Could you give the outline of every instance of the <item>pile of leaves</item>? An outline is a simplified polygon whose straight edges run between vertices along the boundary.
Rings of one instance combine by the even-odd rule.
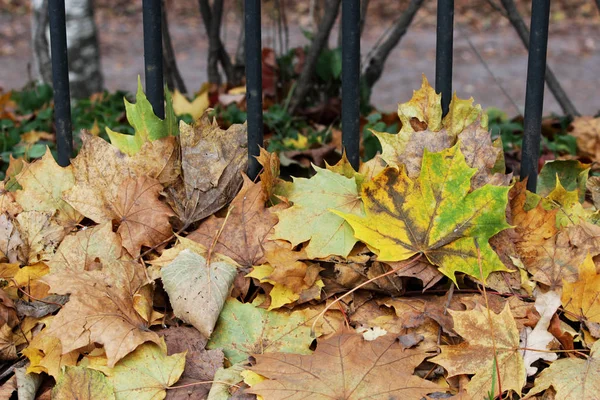
[[[38,161],[12,160],[0,192],[0,279],[0,319],[1,397],[77,399],[243,398],[282,399],[417,399],[431,397],[596,399],[600,375],[600,280],[594,260],[600,253],[597,181],[587,179],[589,166],[573,160],[547,163],[539,177],[538,195],[505,173],[502,142],[490,140],[486,114],[471,100],[453,99],[448,115],[442,118],[440,98],[425,79],[410,101],[398,107],[401,130],[395,134],[373,131],[383,150],[355,172],[346,160],[319,169],[311,178],[280,179],[278,155],[262,150],[258,159],[264,167],[256,183],[247,177],[246,125],[235,124],[224,130],[205,113],[192,124],[177,121],[169,99],[165,120],[156,117],[142,92],[126,110],[134,135],[108,131],[110,142],[83,131],[82,148],[70,167],[58,167],[49,151]]]

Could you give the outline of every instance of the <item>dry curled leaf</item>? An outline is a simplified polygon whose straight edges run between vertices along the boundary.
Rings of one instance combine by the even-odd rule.
[[[211,119],[206,113],[191,126],[182,121],[180,125],[181,156],[182,164],[182,180],[176,185],[170,187],[170,201],[181,222],[185,226],[209,216],[222,208],[232,200],[242,185],[242,177],[240,173],[247,169],[247,148],[246,125],[233,124],[228,130],[222,130],[214,119],[211,123]]]

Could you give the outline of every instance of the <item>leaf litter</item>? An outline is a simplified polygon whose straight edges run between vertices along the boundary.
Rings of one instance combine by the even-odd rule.
[[[425,79],[410,101],[397,107],[402,129],[396,134],[374,132],[384,151],[354,171],[344,156],[337,165],[316,167],[313,177],[285,180],[277,155],[262,150],[258,160],[264,168],[257,183],[246,177],[246,125],[234,125],[225,131],[209,118],[204,100],[192,104],[177,93],[174,100],[167,96],[166,119],[158,119],[140,88],[134,104],[126,103],[127,117],[136,134],[124,135],[108,130],[110,142],[82,131],[82,149],[69,167],[58,167],[50,153],[31,163],[15,159],[0,192],[0,357],[3,379],[0,393],[26,399],[42,398],[171,399],[259,398],[264,399],[414,399],[455,395],[461,398],[517,398],[596,399],[599,388],[600,296],[597,261],[600,233],[598,211],[586,198],[597,198],[587,163],[555,162],[542,170],[539,195],[529,192],[505,170],[501,144],[488,134],[486,114],[470,99],[453,98],[448,115],[442,118],[440,98]],[[575,134],[584,139],[596,120],[588,118],[574,122]],[[174,114],[192,110],[196,122],[177,126]]]

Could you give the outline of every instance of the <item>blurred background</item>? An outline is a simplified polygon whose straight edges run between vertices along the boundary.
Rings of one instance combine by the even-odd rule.
[[[339,38],[340,0],[264,0],[263,8],[263,85],[265,100],[265,126],[270,150],[295,152],[289,158],[305,165],[307,161],[321,161],[314,149],[321,151],[325,144],[339,145],[340,88],[341,56]],[[165,79],[174,95],[175,111],[182,118],[194,119],[210,105],[222,126],[244,121],[243,0],[164,0],[164,29]],[[453,88],[461,98],[474,97],[489,113],[491,130],[503,138],[506,151],[518,159],[527,67],[527,50],[521,38],[527,38],[531,2],[524,0],[455,0],[454,76]],[[143,76],[142,2],[119,0],[67,0],[67,32],[69,44],[71,91],[74,98],[74,128],[91,129],[103,135],[105,125],[127,131],[122,98],[136,92],[137,76]],[[370,128],[398,132],[398,122],[394,112],[398,102],[408,101],[420,84],[422,73],[434,83],[436,0],[362,0],[362,54],[361,105],[363,132],[363,160],[373,157],[379,145],[369,132]],[[39,82],[51,83],[48,49],[46,1],[0,0],[0,85],[5,95],[5,114],[13,108],[14,121],[2,116],[4,161],[9,154],[36,158],[32,146],[52,143],[51,139],[33,135],[25,145],[21,136],[32,131],[52,134],[51,109],[51,89]],[[572,117],[578,115],[596,116],[600,107],[600,0],[553,0],[551,12],[548,64],[555,78],[546,89],[544,112],[549,116],[544,127],[544,153],[549,158],[576,152],[575,138],[567,134]]]

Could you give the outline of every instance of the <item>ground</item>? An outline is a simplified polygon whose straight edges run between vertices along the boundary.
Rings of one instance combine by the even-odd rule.
[[[510,116],[518,112],[476,56],[465,37],[468,36],[502,86],[522,111],[525,98],[527,54],[517,36],[500,14],[489,11],[485,19],[476,16],[458,17],[455,33],[454,88],[461,97],[472,96],[485,107],[496,107],[507,111]],[[599,111],[600,93],[597,89],[600,84],[600,25],[593,1],[585,2],[579,1],[589,14],[573,19],[560,10],[553,11],[548,56],[548,62],[566,91],[582,114],[594,114]],[[106,87],[110,90],[118,89],[135,90],[136,76],[143,73],[143,50],[141,13],[138,4],[128,4],[112,0],[111,7],[106,6],[109,0],[102,0],[96,17],[100,35],[102,63]],[[431,10],[423,9],[417,15],[415,23],[389,58],[383,76],[376,86],[373,98],[375,105],[384,110],[393,110],[398,102],[407,100],[420,81],[420,73],[425,73],[433,83],[435,67],[435,32]],[[30,18],[25,7],[19,7],[7,0],[2,1],[12,3],[12,7],[3,7],[0,17],[0,87],[7,89],[21,88],[29,79],[28,66],[31,61],[29,44],[30,32]],[[194,1],[194,5],[177,5],[170,16],[171,31],[181,71],[189,90],[196,91],[206,79],[207,38]],[[375,7],[371,16],[382,23],[368,23],[362,42],[363,55],[367,53],[390,22],[381,17],[382,9]],[[235,48],[239,24],[232,10],[224,22],[224,38],[229,48]],[[292,18],[290,22],[290,46],[308,43],[301,31],[302,19]],[[263,46],[273,46],[273,23],[266,18],[263,33]],[[546,92],[544,113],[561,112],[551,94]],[[337,29],[334,29],[330,42],[337,43]],[[390,14],[397,15],[393,9]]]

